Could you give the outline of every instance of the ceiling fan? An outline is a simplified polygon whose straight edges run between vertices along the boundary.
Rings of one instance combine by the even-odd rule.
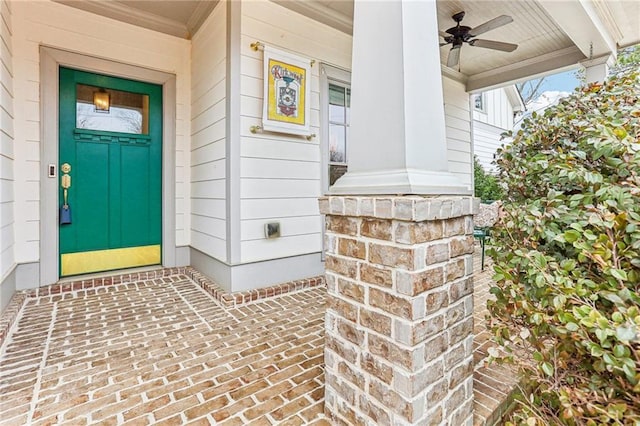
[[[455,67],[459,62],[461,48],[463,43],[467,43],[472,46],[485,48],[507,52],[512,52],[519,46],[516,44],[474,38],[479,35],[513,22],[513,18],[506,15],[502,15],[492,19],[474,28],[471,28],[460,24],[465,15],[464,11],[453,14],[452,19],[458,24],[444,31],[439,31],[440,36],[444,39],[445,43],[440,43],[440,47],[448,44],[452,44],[447,60],[447,67]]]

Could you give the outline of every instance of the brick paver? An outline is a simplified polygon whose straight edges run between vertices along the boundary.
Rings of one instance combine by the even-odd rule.
[[[490,341],[491,333],[487,329],[486,316],[490,315],[486,305],[488,299],[493,297],[489,292],[492,282],[493,269],[491,259],[487,257],[485,261],[485,270],[481,271],[480,254],[480,248],[477,244],[474,256],[474,358],[475,365],[474,374],[474,426],[494,425],[499,422],[505,411],[509,409],[512,403],[512,394],[517,384],[517,373],[512,366],[494,364],[488,365],[483,361],[489,356],[488,349],[492,346],[497,346]]]
[[[0,361],[0,425],[87,424],[120,424],[143,425],[161,422],[168,425],[191,424],[273,424],[324,423],[322,412],[324,321],[325,289],[317,288],[281,296],[236,308],[225,309],[184,274],[168,277],[27,299],[12,330],[3,345]]]
[[[0,425],[103,424],[147,425],[216,424],[230,425],[309,424],[329,424],[324,417],[324,320],[326,291],[321,286],[227,308],[183,273],[172,276],[20,299],[21,310],[0,349]],[[475,371],[475,425],[495,422],[501,401],[509,393],[514,375],[495,367],[478,364]],[[476,341],[476,362],[486,357],[488,332],[484,329],[485,306],[491,274],[489,267],[482,274],[476,261],[475,293]]]

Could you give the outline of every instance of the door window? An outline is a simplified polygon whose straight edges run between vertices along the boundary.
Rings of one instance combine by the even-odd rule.
[[[111,89],[107,89],[83,84],[76,84],[76,128],[81,129],[136,134],[149,134],[149,95]]]

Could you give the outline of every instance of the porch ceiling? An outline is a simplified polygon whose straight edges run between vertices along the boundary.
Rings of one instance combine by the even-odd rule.
[[[450,46],[440,47],[440,59],[447,74],[465,83],[468,91],[477,91],[575,66],[581,61],[607,56],[618,48],[640,43],[640,0],[521,0],[515,1],[493,0],[438,0],[438,28],[443,31],[455,25],[450,16],[460,11],[467,12],[462,24],[473,27],[503,14],[513,17],[514,22],[486,33],[481,38],[516,43],[519,47],[514,52],[508,53],[463,45],[459,67],[455,69],[444,67]],[[84,0],[53,0],[61,3],[122,21],[185,38],[190,38],[218,3],[218,0],[114,0],[106,1]],[[276,3],[347,33],[352,32],[353,14],[353,0],[270,0]]]
[[[486,33],[480,38],[515,43],[520,46],[513,52],[507,53],[465,45],[462,49],[459,67],[454,70],[444,66],[450,46],[440,47],[440,59],[446,73],[466,83],[468,91],[477,91],[575,66],[583,60],[609,55],[618,48],[640,43],[640,0],[519,0],[515,1],[493,0],[438,0],[438,27],[443,31],[455,25],[451,17],[454,13],[465,11],[464,25],[474,27],[504,13],[512,17],[514,22]],[[345,32],[352,32],[353,10],[353,0],[271,0],[286,7]]]
[[[53,1],[120,21],[183,38],[189,39],[195,33],[220,0],[111,0],[107,1],[85,0],[51,0]]]

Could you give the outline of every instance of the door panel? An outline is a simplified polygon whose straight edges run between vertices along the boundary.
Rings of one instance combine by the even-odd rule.
[[[72,223],[59,226],[60,271],[62,276],[161,263],[161,236],[162,90],[161,86],[63,68],[60,68],[59,143],[59,155],[60,165],[67,163],[71,166],[71,185],[68,189],[68,201],[71,211]],[[91,102],[96,92],[110,97],[108,112],[99,112]],[[60,186],[59,199],[63,202],[63,190]]]
[[[69,190],[69,202],[72,209],[72,224],[62,226],[60,234],[68,230],[73,234],[67,238],[61,239],[61,247],[66,251],[85,251],[101,249],[109,246],[109,237],[104,231],[104,224],[108,223],[109,217],[109,194],[105,189],[109,187],[109,177],[107,172],[109,167],[109,145],[93,143],[76,143],[76,160],[71,164],[72,168],[70,174],[72,178],[72,184]]]

